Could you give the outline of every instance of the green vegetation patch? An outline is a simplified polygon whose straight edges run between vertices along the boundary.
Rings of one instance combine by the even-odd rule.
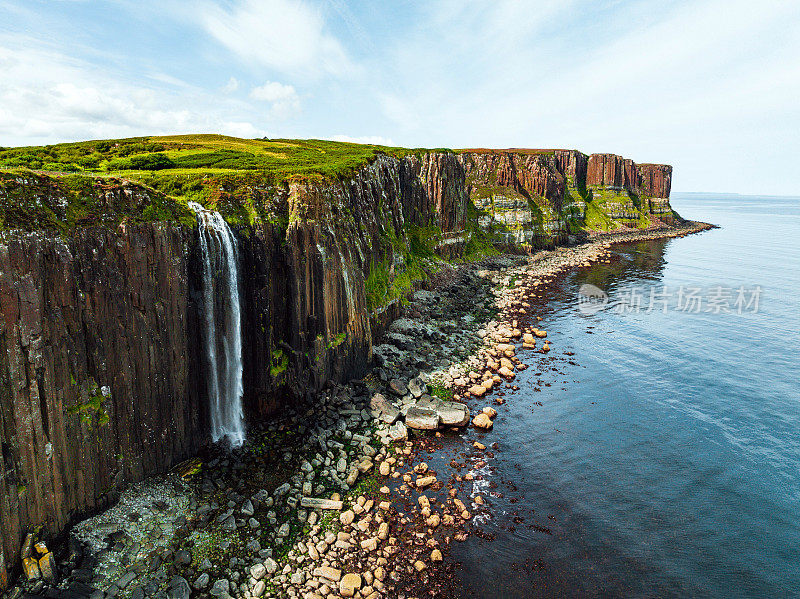
[[[281,348],[272,351],[271,357],[270,374],[274,379],[287,370],[289,359],[288,354]]]
[[[184,205],[188,201],[195,201],[209,208],[220,211],[231,224],[251,224],[262,222],[287,224],[285,210],[268,204],[278,188],[293,180],[332,181],[347,178],[382,155],[397,157],[434,151],[313,139],[305,140],[275,139],[245,139],[219,135],[201,134],[102,140],[19,148],[0,148],[0,173],[7,176],[25,168],[37,173],[27,175],[42,181],[45,174],[60,187],[66,173],[82,174],[96,185],[102,185],[102,179],[114,178],[109,183],[122,179],[140,183]],[[179,220],[183,215],[173,214],[164,206],[156,205],[145,212],[145,207],[109,217],[92,201],[93,206],[80,205],[74,218],[46,205],[42,207],[11,197],[4,211],[8,216],[9,227],[59,229],[105,221],[119,221],[123,215],[148,220]],[[69,195],[66,199],[67,209],[77,200],[90,195]]]
[[[118,174],[134,179],[143,171],[171,170],[183,175],[192,170],[214,175],[221,171],[260,171],[264,180],[276,184],[293,177],[313,179],[334,179],[348,176],[380,155],[403,156],[428,150],[339,142],[315,139],[303,140],[277,139],[245,139],[213,134],[199,134],[92,141],[32,147],[0,149],[0,167],[62,172],[88,172],[94,174]]]
[[[196,218],[184,203],[157,191],[140,186],[127,185],[118,179],[102,179],[75,174],[52,177],[18,169],[7,171],[0,170],[0,230],[14,229],[31,230],[52,230],[64,232],[75,227],[104,225],[115,226],[124,221],[134,223],[156,221],[169,221],[192,225]]]
[[[67,413],[78,415],[81,421],[91,430],[98,429],[108,424],[110,419],[106,406],[106,398],[98,385],[94,380],[90,380],[88,399],[83,403],[67,408]]]

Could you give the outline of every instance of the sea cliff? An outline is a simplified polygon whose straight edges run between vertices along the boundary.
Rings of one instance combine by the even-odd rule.
[[[41,537],[56,537],[73,521],[113,501],[126,486],[188,458],[209,442],[204,353],[199,324],[202,312],[198,232],[184,199],[144,177],[55,174],[17,170],[0,171],[0,214],[4,230],[0,239],[0,406],[0,521],[5,564],[17,564],[24,534],[41,527]],[[504,250],[519,252],[577,242],[595,234],[667,227],[680,218],[669,207],[671,166],[640,164],[609,154],[586,155],[573,150],[469,150],[378,153],[344,175],[280,178],[251,171],[242,177],[204,177],[201,190],[204,203],[224,214],[236,232],[241,260],[245,414],[251,423],[333,381],[346,381],[364,374],[372,361],[373,340],[400,311],[403,298],[449,260],[467,260]]]

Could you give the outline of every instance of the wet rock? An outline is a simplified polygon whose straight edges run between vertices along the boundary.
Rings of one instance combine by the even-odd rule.
[[[439,414],[435,410],[427,408],[420,408],[413,405],[406,414],[405,423],[408,428],[420,430],[434,430],[439,427],[440,419]]]
[[[481,412],[474,418],[472,422],[475,427],[488,430],[492,428],[493,423],[487,414]]]

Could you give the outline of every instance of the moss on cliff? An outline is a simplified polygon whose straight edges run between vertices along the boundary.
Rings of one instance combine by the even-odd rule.
[[[194,223],[194,217],[184,202],[177,200],[155,190],[130,184],[117,178],[99,179],[93,177],[78,175],[47,176],[22,169],[13,169],[6,171],[0,170],[0,229],[49,230],[64,232],[74,227],[102,225],[116,226],[122,222],[170,221],[185,224]]]

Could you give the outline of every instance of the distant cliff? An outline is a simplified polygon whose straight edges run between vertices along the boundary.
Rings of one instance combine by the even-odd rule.
[[[184,200],[127,179],[35,174],[29,171],[0,171],[0,442],[0,526],[6,563],[15,564],[24,533],[36,526],[55,536],[74,520],[117,496],[125,485],[166,469],[195,453],[209,439],[204,354],[198,326],[202,311],[198,230]],[[672,168],[662,165],[638,165],[614,155],[587,155],[568,150],[484,150],[460,152],[415,152],[396,156],[380,155],[345,177],[261,178],[256,171],[240,177],[202,179],[208,190],[206,201],[235,224],[241,262],[245,408],[248,419],[263,417],[299,395],[320,389],[329,380],[346,380],[364,373],[371,359],[373,339],[398,308],[400,299],[444,258],[472,259],[504,247],[516,251],[565,243],[594,231],[657,226],[674,220],[668,201]]]
[[[477,149],[460,152],[459,159],[464,168],[469,196],[477,210],[480,224],[506,240],[509,245],[522,245],[533,248],[568,243],[570,239],[599,231],[610,231],[626,228],[651,228],[673,223],[676,217],[669,204],[672,168],[668,165],[638,164],[614,154],[593,154],[589,156],[574,150],[542,150],[520,149],[499,150]]]

